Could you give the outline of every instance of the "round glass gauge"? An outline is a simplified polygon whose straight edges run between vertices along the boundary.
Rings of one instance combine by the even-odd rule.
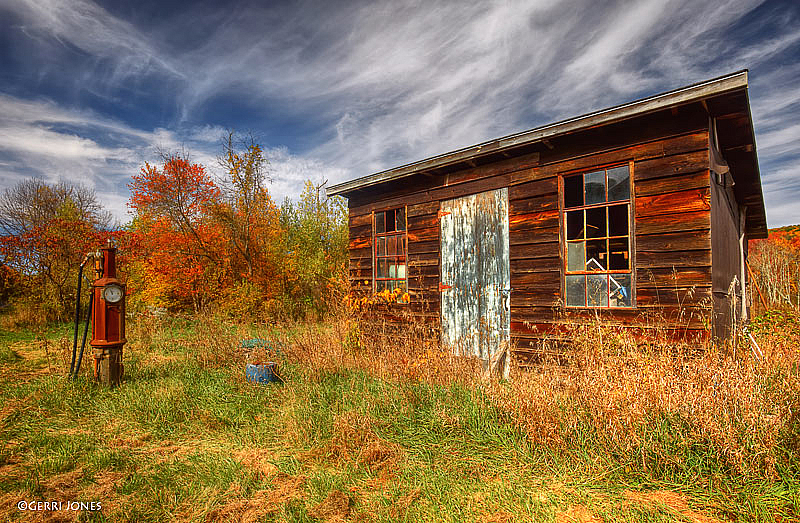
[[[104,300],[109,303],[117,303],[122,299],[123,295],[123,290],[121,286],[116,284],[108,284],[103,288],[102,295]]]

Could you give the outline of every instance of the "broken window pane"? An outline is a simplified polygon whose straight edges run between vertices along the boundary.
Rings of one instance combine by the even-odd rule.
[[[585,293],[586,289],[585,276],[581,275],[568,275],[566,278],[566,300],[567,306],[580,306],[578,307],[586,306],[586,297]]]
[[[390,232],[395,231],[396,222],[394,221],[396,220],[395,216],[396,214],[394,209],[390,211],[386,211],[386,217],[385,222],[386,232]]]
[[[596,171],[598,172],[588,173],[585,176],[585,205],[588,205],[606,202],[605,187],[605,171]]]
[[[584,201],[583,196],[583,175],[575,175],[575,176],[564,177],[564,206],[569,207],[582,206]]]
[[[591,271],[604,271],[608,270],[607,261],[607,247],[606,240],[592,240],[586,242],[586,270]]]
[[[394,230],[401,231],[406,231],[406,225],[405,208],[401,208],[396,210],[396,229]]]
[[[567,240],[583,239],[584,219],[584,210],[577,210],[575,211],[569,211],[566,213],[567,229]]]
[[[606,223],[606,207],[602,207],[598,208],[586,209],[586,234],[587,238],[598,238],[607,236]]]
[[[628,225],[628,205],[614,205],[608,207],[609,219],[608,218],[609,236],[627,236],[629,228]]]
[[[629,270],[629,259],[628,238],[616,238],[609,240],[609,249],[610,253],[609,270]]]
[[[380,256],[385,256],[386,254],[386,238],[384,237],[381,237],[377,238],[377,255]]]
[[[385,233],[385,212],[379,212],[375,214],[375,229],[377,234]]]
[[[630,274],[612,274],[609,278],[610,303],[612,307],[630,307],[632,302],[631,300],[632,290],[631,286],[632,278]]]
[[[627,165],[608,170],[608,201],[627,200],[630,196],[630,182],[629,169]]]
[[[603,274],[604,275],[591,275],[587,276],[587,305],[595,307],[608,307],[608,276]]]
[[[568,246],[568,252],[567,271],[583,271],[585,267],[585,242],[571,242],[567,244]]]

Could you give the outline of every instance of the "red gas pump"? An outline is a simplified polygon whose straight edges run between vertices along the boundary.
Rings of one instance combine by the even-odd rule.
[[[125,286],[116,277],[116,249],[109,241],[101,250],[101,255],[95,258],[95,269],[97,277],[92,286],[92,337],[90,344],[93,348],[93,354],[95,362],[94,371],[95,379],[106,385],[114,386],[119,384],[123,375],[122,350],[126,342],[125,333]]]

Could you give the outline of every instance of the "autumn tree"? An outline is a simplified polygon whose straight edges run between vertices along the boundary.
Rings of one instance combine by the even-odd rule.
[[[129,204],[136,214],[132,228],[141,239],[141,261],[144,265],[143,291],[160,305],[179,305],[191,303],[196,310],[215,298],[214,294],[223,284],[227,269],[227,255],[222,246],[222,233],[212,219],[212,208],[220,200],[221,192],[202,165],[191,163],[186,154],[164,155],[162,168],[146,163],[129,185],[131,196]]]
[[[0,198],[0,265],[6,266],[5,273],[17,275],[16,281],[26,285],[25,297],[45,318],[60,319],[68,317],[74,307],[75,289],[78,268],[86,253],[114,234],[109,229],[110,215],[102,209],[92,190],[80,185],[62,182],[52,185],[37,179],[29,179],[6,190]]]
[[[253,280],[256,266],[260,265],[259,270],[267,270],[271,261],[269,253],[278,225],[279,212],[270,196],[265,184],[269,179],[268,172],[268,162],[261,147],[252,137],[238,138],[232,133],[228,133],[223,142],[223,153],[218,159],[219,164],[224,170],[224,176],[221,183],[223,199],[215,208],[216,218],[225,229],[229,240],[231,249],[244,264],[248,279]]]

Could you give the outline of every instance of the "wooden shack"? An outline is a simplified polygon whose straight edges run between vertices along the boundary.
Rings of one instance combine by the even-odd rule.
[[[523,365],[542,337],[557,334],[564,324],[597,320],[644,329],[661,328],[680,335],[726,338],[736,323],[746,317],[746,272],[747,240],[768,236],[748,93],[747,70],[654,96],[515,134],[331,186],[327,194],[346,196],[349,202],[350,280],[355,293],[370,294],[397,287],[405,291],[387,313],[403,312],[440,327],[444,343],[459,344],[465,351],[488,359],[509,341]]]

